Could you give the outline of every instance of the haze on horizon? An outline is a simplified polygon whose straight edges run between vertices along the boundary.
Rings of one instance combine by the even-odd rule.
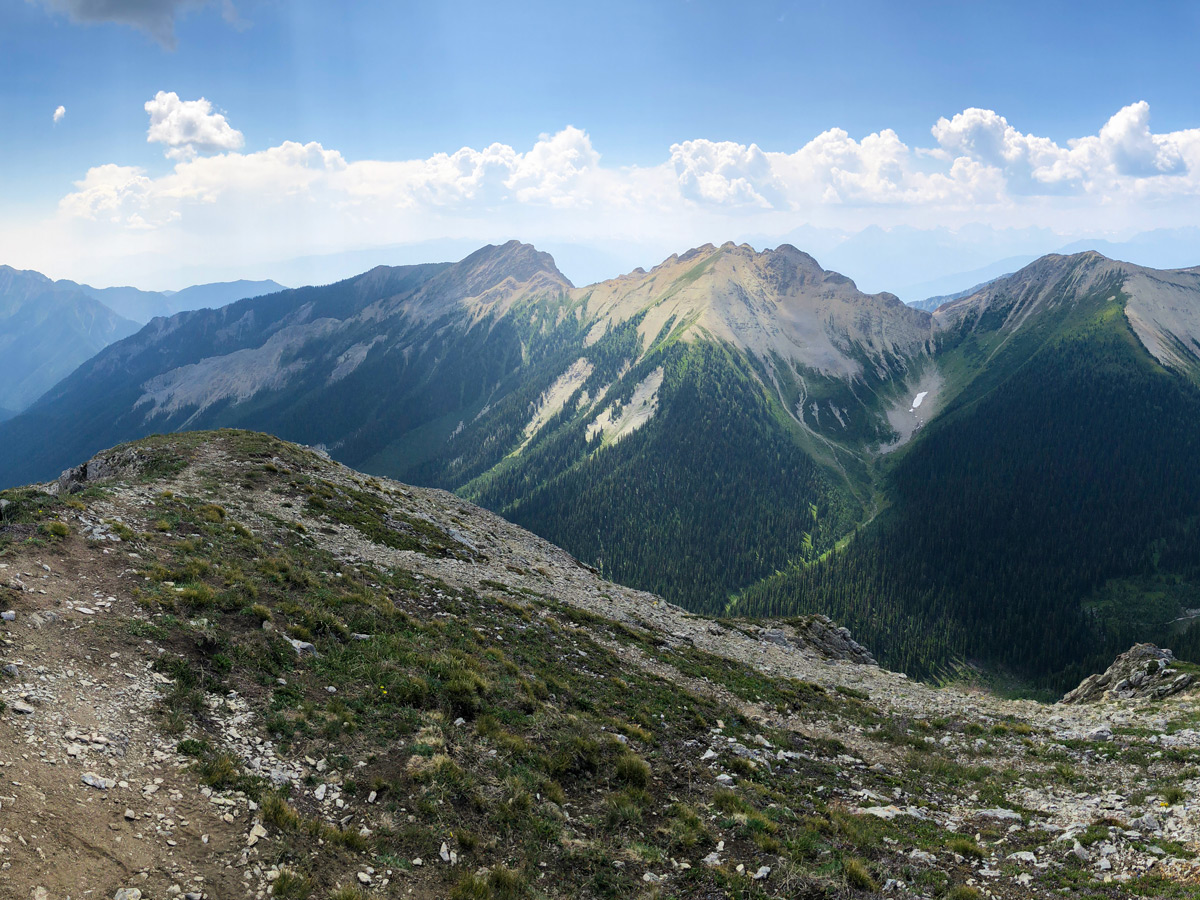
[[[1194,4],[1167,1],[1134,20],[1123,5],[1099,2],[1084,18],[1069,5],[1011,4],[1006,15],[930,4],[760,2],[732,11],[714,2],[612,3],[599,10],[568,10],[542,2],[502,11],[480,3],[435,6],[367,2],[344,8],[313,2],[141,0],[26,0],[0,12],[0,98],[7,120],[0,167],[0,262],[81,281],[159,289],[233,278],[272,278],[290,284],[333,280],[376,265],[458,258],[482,243],[518,238],[550,251],[577,285],[613,276],[705,242],[793,243],[873,291],[911,292],[1056,250],[1087,246],[1157,266],[1200,265],[1200,103],[1195,95],[1200,12]],[[1105,64],[1117,47],[1120,73]]]

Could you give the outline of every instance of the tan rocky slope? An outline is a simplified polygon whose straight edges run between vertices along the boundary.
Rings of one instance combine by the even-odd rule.
[[[1072,707],[1004,700],[979,690],[927,687],[873,665],[867,652],[829,622],[714,621],[606,581],[553,546],[452,495],[362,476],[300,447],[243,431],[157,437],[100,455],[55,484],[4,492],[0,544],[0,667],[0,895],[5,898],[232,897],[920,897],[1195,896],[1200,846],[1200,703],[1189,689],[1163,700],[1112,697]]]
[[[865,295],[846,276],[824,270],[812,257],[789,245],[758,253],[747,245],[706,245],[669,258],[649,272],[641,271],[577,289],[558,271],[550,255],[513,240],[501,247],[488,247],[439,272],[417,288],[397,293],[387,268],[358,278],[354,289],[365,297],[378,297],[347,319],[318,315],[312,302],[294,309],[261,345],[220,353],[159,374],[143,383],[137,408],[148,418],[193,410],[193,418],[221,402],[243,403],[260,394],[280,390],[336,355],[339,363],[328,379],[333,384],[355,370],[372,350],[416,353],[429,336],[412,328],[458,320],[470,326],[489,316],[493,322],[525,304],[538,301],[556,306],[559,318],[572,315],[589,327],[589,344],[619,324],[639,316],[643,356],[661,335],[726,342],[769,364],[777,358],[823,375],[847,380],[862,377],[864,362],[885,378],[896,363],[926,353],[932,348],[930,315],[907,306],[890,294]],[[228,323],[223,330],[236,333],[242,322]]]
[[[1110,259],[1094,251],[1066,256],[1049,254],[1013,274],[986,284],[980,291],[941,306],[933,315],[939,329],[952,328],[966,317],[983,314],[993,309],[1003,312],[1005,331],[1014,331],[1041,311],[1062,304],[1072,302],[1101,286],[1108,286],[1114,296],[1119,291],[1126,299],[1124,314],[1142,344],[1162,365],[1194,374],[1200,360],[1200,267],[1170,270],[1159,270]]]
[[[727,342],[766,361],[777,357],[825,374],[848,379],[862,374],[863,358],[885,370],[892,361],[919,355],[931,349],[930,315],[907,306],[891,294],[864,295],[847,277],[823,269],[811,256],[790,245],[757,252],[749,246],[727,243],[719,247],[708,244],[671,257],[648,272],[640,271],[574,291],[574,297],[586,300],[588,314],[597,317],[596,336],[612,324],[645,313],[639,329],[647,349],[668,323],[687,340],[702,338]]]

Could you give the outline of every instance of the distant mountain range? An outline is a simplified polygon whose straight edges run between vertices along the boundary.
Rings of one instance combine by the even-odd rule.
[[[914,308],[930,312],[934,312],[943,305],[972,295],[981,291],[997,279],[991,279],[977,284],[967,289],[944,295],[934,296],[921,300],[907,302]],[[1006,273],[998,278],[1004,278],[1013,273]]]
[[[170,316],[182,311],[222,306],[242,298],[262,295],[284,290],[284,286],[270,280],[255,281],[240,280],[191,286],[179,291],[145,291],[131,287],[94,288],[88,285],[78,285],[69,281],[60,281],[55,284],[77,288],[89,296],[101,302],[120,315],[140,324],[145,324],[155,317]]]
[[[14,412],[24,408],[52,386],[108,344],[132,334],[139,329],[136,323],[123,318],[73,284],[54,282],[39,273],[20,271],[4,266],[0,270],[0,407]]]
[[[927,313],[888,294],[866,294],[791,245],[760,253],[745,245],[707,245],[609,281],[574,288],[546,253],[512,242],[481,249],[457,263],[378,268],[334,285],[289,290],[157,320],[97,354],[25,412],[0,426],[0,484],[48,478],[100,448],[157,431],[231,426],[255,428],[325,449],[354,467],[457,491],[560,544],[608,575],[698,610],[789,613],[820,609],[851,625],[889,663],[926,676],[971,659],[1037,678],[1064,681],[1134,640],[1169,636],[1178,651],[1200,655],[1200,630],[1177,633],[1169,622],[1200,602],[1200,477],[1193,462],[1200,438],[1200,269],[1161,271],[1115,262],[1095,253],[1050,256]]]
[[[277,283],[244,281],[193,286],[178,292],[148,292],[129,287],[99,289],[66,280],[54,281],[37,272],[0,266],[0,421],[13,416],[110,343],[133,334],[152,317],[172,315],[179,311],[226,304],[242,297],[262,294],[283,289]]]

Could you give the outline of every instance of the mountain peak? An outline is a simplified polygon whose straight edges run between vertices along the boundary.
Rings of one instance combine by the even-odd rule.
[[[708,243],[668,258],[648,272],[637,272],[586,288],[590,310],[595,310],[606,327],[639,316],[643,345],[648,348],[664,328],[677,329],[682,340],[713,339],[727,342],[765,360],[778,357],[833,376],[852,376],[861,371],[860,355],[875,358],[912,355],[924,347],[930,336],[929,315],[907,307],[891,294],[867,295],[859,291],[852,280],[836,272],[824,270],[812,256],[789,244],[758,251],[748,244],[729,241],[719,246]]]
[[[426,319],[436,319],[465,308],[472,319],[476,320],[490,314],[503,315],[516,303],[526,298],[543,294],[562,294],[572,289],[573,285],[558,269],[551,254],[536,249],[533,245],[513,240],[500,245],[487,245],[472,253],[457,263],[448,265],[412,296],[402,300],[405,312]]]
[[[982,328],[985,317],[994,323],[1000,315],[1000,330],[1015,332],[1042,315],[1082,303],[1096,305],[1120,301],[1121,311],[1146,350],[1165,366],[1193,374],[1200,371],[1200,307],[1193,301],[1200,289],[1200,269],[1157,270],[1111,259],[1093,249],[1068,255],[1052,254],[1039,258],[1013,274],[990,282],[974,293],[941,306],[934,315],[939,328]]]
[[[532,244],[524,243],[514,239],[500,245],[486,245],[463,259],[457,266],[483,274],[493,274],[500,273],[519,282],[529,281],[539,275],[545,275],[562,282],[568,287],[574,286],[559,270],[551,254],[536,249]]]

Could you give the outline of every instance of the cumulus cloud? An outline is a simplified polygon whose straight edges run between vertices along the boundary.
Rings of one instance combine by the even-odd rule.
[[[1143,100],[1119,110],[1102,126],[1098,134],[1069,140],[1065,148],[1050,139],[1022,133],[992,110],[968,109],[948,120],[942,117],[931,131],[940,148],[953,157],[975,160],[1003,174],[1009,192],[1029,194],[1073,193],[1099,195],[1129,187],[1144,190],[1139,180],[1161,176],[1192,176],[1164,189],[1169,193],[1194,191],[1200,170],[1196,157],[1200,152],[1200,129],[1155,135],[1150,128],[1150,105]]]
[[[670,149],[671,161],[682,195],[690,200],[729,206],[749,206],[769,208],[781,202],[783,196],[767,155],[754,143],[748,146],[726,141],[720,142],[701,139],[674,144]]]
[[[211,103],[203,97],[193,101],[182,101],[175,92],[158,91],[154,99],[146,102],[145,109],[150,116],[147,142],[166,144],[166,155],[173,159],[190,159],[202,152],[237,150],[244,146],[244,137],[241,132],[231,127],[223,114],[213,113]]]
[[[66,112],[65,106],[59,105],[55,110],[52,117],[55,125],[62,121],[65,116]]]
[[[605,167],[587,132],[572,126],[541,136],[524,152],[499,142],[480,149],[466,147],[416,160],[350,160],[318,143],[291,143],[243,154],[244,137],[205,99],[184,102],[174,92],[160,92],[144,106],[151,117],[147,140],[163,144],[177,165],[171,173],[153,178],[138,170],[111,164],[90,170],[61,208],[92,219],[115,203],[135,205],[145,221],[160,221],[162,216],[147,217],[142,206],[172,204],[182,213],[190,203],[214,204],[231,197],[252,196],[262,203],[304,195],[337,209],[375,217],[382,209],[480,215],[521,208],[675,211],[703,208],[717,215],[817,214],[820,210],[869,208],[917,211],[1012,209],[1066,196],[1106,204],[1130,191],[1179,198],[1200,195],[1200,129],[1157,135],[1150,130],[1148,104],[1135,103],[1117,112],[1097,133],[1060,145],[1048,138],[1022,133],[995,111],[972,108],[938,121],[931,130],[936,146],[910,148],[889,128],[857,139],[838,127],[824,132],[793,152],[767,151],[754,144],[693,139],[671,145],[666,161],[653,166]]]
[[[1146,103],[1127,105],[1090,134],[1062,143],[1022,131],[996,111],[971,108],[936,122],[925,145],[908,145],[890,128],[859,137],[833,127],[791,151],[699,138],[671,144],[658,162],[637,166],[607,166],[588,132],[572,126],[541,136],[522,149],[502,143],[444,151],[420,159],[354,160],[320,143],[283,142],[277,146],[245,152],[243,136],[205,99],[186,101],[162,91],[145,106],[151,118],[148,140],[163,144],[174,165],[165,173],[112,163],[90,168],[59,204],[57,227],[71,232],[60,244],[109,260],[160,254],[195,260],[277,259],[434,238],[554,240],[585,244],[608,239],[677,247],[740,235],[784,237],[801,225],[856,231],[868,225],[955,228],[978,222],[1005,228],[1043,227],[1077,234],[1082,230],[1200,225],[1200,129],[1155,134]]]
[[[45,7],[53,12],[65,14],[73,21],[85,24],[109,22],[134,27],[146,33],[165,47],[174,48],[176,44],[175,26],[180,13],[188,9],[210,5],[213,0],[37,0]],[[226,21],[238,27],[244,26],[231,0],[221,0],[222,14]]]
[[[1118,175],[1140,177],[1159,175],[1175,175],[1184,173],[1187,169],[1182,153],[1182,147],[1189,139],[1180,135],[1152,135],[1149,125],[1149,104],[1142,101],[1123,108],[1102,127],[1097,141],[1101,156],[1109,161]],[[1092,146],[1094,142],[1089,139],[1078,143],[1075,149],[1079,152]],[[1189,140],[1196,140],[1194,132]]]
[[[1002,173],[1011,189],[1019,193],[1040,193],[1078,186],[1082,171],[1070,161],[1070,152],[1049,139],[1021,133],[1008,123],[1007,119],[992,110],[970,108],[948,119],[941,117],[932,129],[933,137],[951,159],[969,159]]]

